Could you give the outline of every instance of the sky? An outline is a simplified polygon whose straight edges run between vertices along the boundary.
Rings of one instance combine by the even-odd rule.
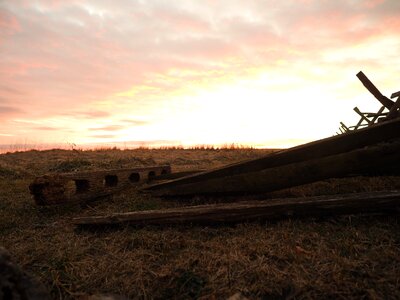
[[[337,133],[340,121],[353,126],[359,119],[353,110],[356,105],[363,111],[377,111],[380,105],[355,77],[361,69],[386,97],[400,90],[400,0],[245,0],[162,1],[128,0],[111,1],[99,0],[0,0],[0,145],[36,144],[83,145],[122,143],[140,143],[157,145],[236,144],[258,147],[288,147],[331,136]]]

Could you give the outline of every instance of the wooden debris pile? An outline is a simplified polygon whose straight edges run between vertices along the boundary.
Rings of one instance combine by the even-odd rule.
[[[330,178],[347,176],[353,174],[363,174],[381,171],[399,164],[400,154],[400,119],[390,120],[377,125],[309,143],[271,154],[261,158],[236,164],[171,181],[150,186],[144,189],[160,196],[184,196],[202,194],[216,194],[220,195],[244,193],[264,193]]]
[[[377,113],[367,112],[361,112],[357,106],[353,109],[360,117],[360,118],[357,124],[353,126],[347,126],[342,122],[340,122],[340,131],[336,134],[345,133],[349,131],[371,126],[379,122],[385,121],[399,117],[400,97],[400,91],[392,94],[390,99],[382,94],[376,87],[361,70],[357,75],[357,76],[362,83],[368,90],[382,105],[382,106]],[[396,101],[390,100],[398,98]]]
[[[182,196],[200,194],[220,194],[218,195],[245,193],[264,193],[331,178],[348,176],[352,174],[368,174],[382,171],[399,166],[400,152],[400,120],[398,110],[400,103],[400,92],[392,94],[399,99],[395,102],[382,95],[363,73],[359,72],[357,76],[371,93],[386,107],[391,110],[383,117],[379,115],[381,123],[371,122],[369,126],[356,130],[348,131],[344,134],[316,141],[271,154],[262,158],[227,166],[222,168],[172,181],[151,186],[146,189],[158,195],[165,196]],[[374,118],[379,119],[377,114]]]
[[[178,174],[172,177],[170,166],[123,170],[101,171],[39,177],[31,184],[30,189],[37,204],[41,205],[83,201],[111,194],[123,188],[158,177],[164,179],[163,182],[145,186],[141,191],[158,196],[167,197],[205,195],[242,195],[258,193],[265,193],[331,178],[369,174],[378,174],[400,169],[400,120],[399,116],[400,92],[394,93],[391,98],[398,98],[395,102],[382,95],[361,71],[357,75],[367,89],[382,103],[383,107],[378,113],[361,113],[357,107],[355,111],[362,117],[355,127],[347,127],[342,123],[342,134],[272,153],[261,158],[250,160],[216,169],[192,174]],[[371,211],[387,211],[400,207],[400,191],[393,192],[329,196],[315,198],[268,200],[255,203],[240,203],[191,207],[173,210],[136,212],[75,219],[75,223],[82,226],[126,223],[138,225],[151,224],[236,222],[263,218],[270,219],[286,216],[300,216]]]

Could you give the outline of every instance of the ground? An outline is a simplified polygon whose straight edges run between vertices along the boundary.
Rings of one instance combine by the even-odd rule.
[[[323,298],[348,299],[400,299],[400,227],[398,214],[388,215],[350,215],[325,218],[287,219],[275,222],[258,222],[225,226],[128,227],[93,231],[78,230],[70,221],[73,217],[139,210],[156,209],[220,201],[224,199],[197,198],[185,200],[161,199],[140,193],[135,187],[85,207],[77,205],[46,207],[36,207],[27,187],[35,176],[83,170],[108,169],[156,165],[169,163],[174,171],[194,169],[208,169],[265,155],[269,150],[240,149],[154,150],[125,150],[111,149],[93,151],[61,150],[20,152],[0,155],[0,244],[10,251],[14,261],[45,284],[55,299],[74,299],[91,294],[116,294],[135,299],[192,299],[224,299],[238,292],[251,299]],[[400,189],[400,177],[358,177],[342,179],[333,179],[269,194],[264,197],[301,197],[310,195],[344,193],[363,191]]]

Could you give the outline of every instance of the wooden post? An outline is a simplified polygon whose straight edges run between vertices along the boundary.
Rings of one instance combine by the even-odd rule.
[[[346,176],[350,174],[358,174],[378,170],[382,167],[391,165],[400,160],[400,139],[395,142],[390,142],[363,148],[344,153],[292,163],[275,167],[271,167],[260,171],[214,178],[197,182],[171,186],[165,186],[161,189],[152,191],[157,195],[164,196],[182,196],[203,195],[207,194],[212,195],[219,195],[243,193],[249,194],[256,193],[264,193],[309,183],[330,178]]]
[[[380,102],[387,108],[390,110],[390,109],[394,104],[394,102],[382,94],[375,86],[367,77],[361,70],[356,76],[374,97]]]
[[[290,217],[321,216],[354,213],[377,212],[391,212],[396,210],[400,205],[400,191],[395,191],[391,192],[378,192],[325,196],[306,198],[273,199],[269,200],[248,202],[239,202],[226,204],[206,205],[163,210],[142,211],[112,214],[107,216],[98,216],[74,218],[72,222],[82,227],[89,226],[87,227],[122,224],[127,224],[139,226],[150,225],[193,224],[204,224],[208,226],[213,224],[242,222],[246,221],[261,220],[269,220]]]

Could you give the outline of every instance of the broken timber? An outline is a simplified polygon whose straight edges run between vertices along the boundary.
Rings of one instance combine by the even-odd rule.
[[[121,169],[101,171],[94,171],[69,173],[54,175],[46,175],[41,177],[37,177],[29,187],[30,191],[37,205],[46,205],[66,203],[80,202],[94,199],[112,194],[127,187],[155,179],[159,176],[166,176],[171,173],[171,168],[168,164],[164,166],[148,167],[129,169]]]
[[[399,142],[382,145],[377,144],[394,139],[400,139],[400,119],[395,119],[374,126],[316,141],[273,153],[261,158],[231,165],[199,174],[146,187],[145,190],[154,192],[160,195],[178,195],[243,192],[266,192],[334,177],[344,176],[354,172],[367,172],[396,161],[399,157]]]
[[[394,104],[394,101],[391,100],[382,94],[375,86],[367,77],[361,70],[360,72],[356,74],[358,78],[371,94],[384,106],[388,109],[390,110]]]
[[[382,212],[394,211],[400,207],[400,191],[393,191],[391,192],[379,192],[324,196],[305,198],[278,199],[250,202],[240,202],[225,204],[206,205],[196,206],[174,209],[145,211],[122,213],[118,213],[107,216],[98,216],[74,218],[73,222],[81,227],[123,224],[140,225],[197,224],[206,224],[231,223],[258,220],[270,220],[288,217],[322,216],[327,215],[347,214],[351,213]]]
[[[395,102],[383,95],[361,70],[356,76],[357,76],[367,90],[383,105],[377,113],[368,113],[362,112],[355,106],[354,111],[361,117],[357,124],[353,126],[347,126],[341,121],[339,129],[341,134],[346,133],[352,130],[356,130],[360,128],[367,127],[374,125],[380,122],[385,121],[399,117],[400,99],[400,92],[394,93],[391,96],[392,99],[398,97],[397,101]],[[384,112],[386,108],[389,112]]]

